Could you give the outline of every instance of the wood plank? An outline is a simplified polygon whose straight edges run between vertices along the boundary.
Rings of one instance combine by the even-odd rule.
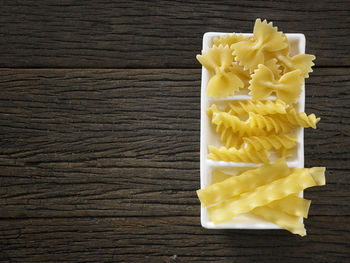
[[[103,68],[200,68],[194,56],[201,51],[202,34],[209,31],[228,32],[252,32],[254,21],[257,17],[266,18],[274,22],[284,32],[296,32],[305,33],[307,40],[307,51],[317,55],[317,66],[350,66],[350,5],[349,1],[309,1],[227,1],[160,1],[105,1],[101,0],[88,2],[79,0],[73,2],[68,0],[56,1],[40,1],[32,0],[21,2],[6,0],[1,3],[0,32],[0,57],[3,67]]]
[[[0,77],[0,167],[0,218],[96,216],[195,216],[199,222],[199,204],[195,192],[199,187],[200,70],[153,70],[0,70]],[[323,118],[317,130],[305,130],[305,167],[327,165],[327,187],[306,190],[306,197],[314,199],[310,215],[350,215],[350,195],[348,190],[350,165],[348,161],[350,154],[349,127],[350,68],[321,68],[316,70],[307,83],[307,112],[314,112]]]
[[[201,227],[197,217],[164,217],[142,218],[136,217],[102,218],[29,219],[22,220],[0,220],[0,260],[8,262],[113,262],[167,262],[171,263],[180,262],[240,262],[281,262],[282,257],[284,262],[348,262],[350,257],[348,246],[350,235],[349,216],[318,216],[309,218],[307,222],[308,235],[302,238],[293,235],[283,230],[230,230],[206,230]]]

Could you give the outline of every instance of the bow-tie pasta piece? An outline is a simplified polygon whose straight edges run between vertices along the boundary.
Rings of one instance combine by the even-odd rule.
[[[288,104],[293,104],[299,96],[301,92],[301,87],[303,83],[304,79],[301,75],[301,71],[299,69],[289,72],[285,74],[278,80],[276,80],[272,71],[264,65],[261,64],[255,72],[250,83],[249,89],[253,100],[259,100],[264,98],[270,95],[275,91],[277,98],[282,100]]]
[[[218,47],[214,46],[213,48],[210,48],[206,51],[202,52],[202,55],[197,55],[197,59],[210,73],[212,77],[210,79],[208,83],[207,90],[207,97],[213,97],[215,98],[232,96],[237,91],[245,86],[247,76],[242,77],[242,70],[234,66],[232,52],[228,46],[225,47],[221,45]]]
[[[260,19],[257,19],[255,23],[253,35],[254,35],[253,40],[241,41],[235,44],[231,45],[235,59],[241,65],[246,69],[252,72],[257,68],[259,64],[264,64],[265,60],[264,52],[273,52],[289,50],[288,45],[289,45],[285,35],[281,32],[278,32],[276,27],[273,27],[272,23],[267,23],[265,19],[262,23]]]
[[[283,73],[285,73],[298,69],[301,71],[301,76],[304,78],[309,78],[309,73],[313,72],[312,67],[314,65],[313,61],[317,58],[313,55],[305,54],[294,55],[296,56],[290,57],[289,55],[285,56],[280,54],[277,57],[279,65],[280,63],[284,69]]]
[[[234,33],[232,34],[227,34],[223,36],[217,37],[213,39],[213,46],[221,46],[219,45],[231,47],[231,45],[245,40],[249,40],[249,37],[246,37],[241,34],[238,34]]]
[[[272,71],[274,75],[275,79],[279,79],[282,75],[282,72],[281,67],[278,63],[277,64],[278,60],[274,58],[273,59],[267,60],[264,65]]]

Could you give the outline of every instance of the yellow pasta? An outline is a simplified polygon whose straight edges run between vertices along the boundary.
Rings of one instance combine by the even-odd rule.
[[[278,80],[276,80],[272,71],[264,65],[261,64],[252,76],[249,87],[251,95],[253,100],[258,100],[263,99],[275,92],[277,97],[278,98],[289,104],[293,104],[298,97],[299,97],[304,79],[301,75],[301,71],[299,69],[289,72],[285,74]]]
[[[249,40],[249,37],[246,37],[241,34],[237,34],[233,33],[234,34],[227,34],[223,36],[217,37],[213,39],[213,45],[216,46],[221,46],[219,45],[231,47],[231,45],[244,40]]]
[[[208,158],[218,161],[236,162],[253,163],[268,163],[269,161],[268,157],[270,155],[268,151],[264,150],[259,152],[253,151],[250,149],[243,148],[237,149],[233,147],[231,148],[222,147],[218,148],[212,145],[209,145],[209,151]]]
[[[281,67],[278,63],[277,65],[277,59],[272,59],[268,60],[263,64],[272,71],[274,75],[275,79],[279,79],[282,75],[282,72]]]
[[[295,172],[288,176],[274,181],[268,184],[258,187],[254,191],[241,194],[238,200],[227,200],[217,205],[206,208],[212,221],[216,224],[234,217],[239,214],[248,212],[257,207],[264,206],[272,202],[273,201],[281,199],[289,195],[297,193],[309,187],[317,185],[325,185],[325,175],[324,177],[325,168],[321,167],[316,167],[308,169],[295,169]]]
[[[202,55],[197,55],[197,60],[209,71],[212,76],[208,82],[207,93],[207,97],[225,97],[233,95],[236,91],[244,87],[245,83],[240,78],[241,75],[244,75],[243,70],[233,65],[233,58],[231,49],[228,46],[224,47],[221,45],[218,47],[214,46],[214,47],[202,52]]]
[[[285,198],[274,201],[268,204],[267,206],[274,209],[282,211],[291,215],[307,218],[310,205],[311,205],[311,201],[297,196],[295,195],[290,195],[286,197]]]
[[[282,32],[278,32],[276,27],[273,27],[272,23],[267,23],[265,19],[262,23],[260,19],[257,19],[255,23],[254,30],[253,34],[254,36],[252,40],[241,41],[232,45],[231,46],[236,61],[240,63],[246,69],[252,72],[256,69],[259,64],[264,64],[265,60],[264,52],[271,52],[284,51],[288,48],[288,44],[285,36]]]
[[[284,160],[281,159],[272,164],[266,164],[254,169],[243,172],[240,176],[231,176],[226,180],[219,183],[210,185],[204,189],[198,190],[197,193],[202,205],[205,207],[209,205],[215,204],[229,198],[240,194],[246,192],[253,191],[256,187],[264,185],[273,181],[289,175],[291,171]],[[218,176],[219,173],[222,179],[224,173],[216,171],[213,175]],[[220,179],[216,178],[215,180],[217,181]]]
[[[295,70],[297,69],[301,71],[301,75],[304,79],[309,77],[309,73],[313,71],[312,66],[314,65],[313,60],[317,59],[314,55],[306,54],[299,54],[292,57],[288,55],[285,55],[277,53],[276,58],[278,59],[278,63],[281,64],[284,69],[284,73],[290,72]]]
[[[293,137],[282,134],[277,134],[279,135],[271,134],[273,135],[264,136],[260,136],[244,137],[243,140],[247,147],[253,148],[256,151],[260,151],[264,149],[268,150],[272,149],[272,148],[277,150],[283,148],[287,149],[291,149],[295,147],[296,146],[296,142],[297,140]]]
[[[306,230],[304,224],[303,224],[298,216],[294,216],[273,208],[266,206],[262,207],[258,207],[252,210],[254,214],[259,216],[266,220],[281,226],[282,227],[287,230],[294,234],[297,234],[301,236],[305,236],[306,234]]]
[[[293,171],[286,164],[284,160],[280,159],[273,164],[262,165],[261,167],[249,170],[242,173],[238,176],[234,176],[225,173],[219,170],[214,170],[212,176],[211,185],[205,188],[206,189],[197,190],[197,194],[201,202],[204,207],[210,205],[215,204],[239,194],[253,190],[257,187],[266,184],[275,180],[289,175]],[[286,197],[267,204],[268,207],[287,213],[294,216],[307,218],[311,201],[294,195],[290,195]]]
[[[280,132],[287,133],[291,130],[291,126],[287,123],[279,119],[272,116],[265,116],[257,114],[250,112],[249,115],[249,119],[246,121],[251,128],[259,129],[263,129],[269,132],[282,133]]]
[[[289,108],[286,115],[279,115],[280,118],[286,120],[290,123],[297,126],[301,126],[307,128],[307,127],[311,127],[314,129],[316,129],[316,125],[320,120],[320,118],[316,118],[315,114],[306,115],[306,113],[304,112],[300,113],[296,113],[295,109],[293,108],[290,109]]]
[[[286,103],[281,100],[275,100],[277,101],[269,100],[261,100],[255,101],[247,100],[237,101],[233,103],[228,103],[228,105],[226,111],[230,113],[231,114],[238,115],[242,115],[247,114],[250,112],[252,112],[263,115],[274,114],[286,114],[286,108],[287,110],[288,106]]]
[[[212,124],[219,125],[223,124],[226,128],[231,127],[233,132],[237,132],[240,136],[250,136],[260,135],[264,132],[262,131],[269,132],[271,131],[276,133],[285,132],[289,132],[291,128],[289,124],[285,122],[280,119],[267,116],[260,115],[250,112],[248,120],[244,121],[240,120],[237,116],[230,115],[229,113],[223,112],[218,113],[213,113]]]

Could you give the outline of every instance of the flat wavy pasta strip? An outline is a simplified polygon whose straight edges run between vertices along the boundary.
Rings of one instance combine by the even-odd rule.
[[[284,160],[279,160],[272,164],[262,165],[261,167],[246,171],[240,175],[236,176],[231,175],[219,170],[214,170],[212,176],[211,185],[203,189],[197,191],[197,194],[204,207],[210,205],[220,202],[231,197],[235,196],[235,193],[241,193],[250,191],[261,185],[264,185],[275,180],[289,175],[293,170],[289,168],[287,166]],[[276,200],[266,205],[269,207],[281,211],[294,216],[307,218],[311,202],[311,201],[300,197],[296,195],[290,195],[282,199]],[[243,176],[241,179],[237,181],[237,177]],[[250,176],[252,178],[242,178]],[[239,185],[243,181],[243,185]],[[238,184],[239,190],[236,188]]]
[[[282,32],[278,32],[276,27],[273,27],[272,23],[267,23],[265,19],[263,22],[258,18],[255,22],[254,30],[253,34],[254,36],[252,40],[241,41],[235,44],[231,45],[231,47],[233,50],[233,55],[235,56],[235,60],[246,69],[252,72],[256,69],[259,64],[264,64],[265,60],[264,52],[271,52],[284,51],[288,46],[285,35]]]
[[[288,106],[286,103],[281,100],[260,100],[256,101],[246,100],[240,100],[242,101],[237,101],[232,103],[228,103],[228,105],[226,111],[231,114],[238,115],[242,115],[250,113],[248,112],[253,112],[261,115],[280,114],[286,114],[286,108],[287,110]]]
[[[286,197],[285,198],[274,201],[268,204],[267,206],[274,209],[279,210],[294,216],[307,218],[308,216],[309,209],[311,204],[311,201],[297,196],[295,195],[290,195]]]
[[[301,87],[303,83],[304,79],[301,75],[301,71],[299,69],[289,72],[285,74],[278,80],[276,80],[272,71],[264,65],[260,64],[258,68],[254,73],[250,82],[249,90],[253,100],[258,100],[263,99],[275,92],[277,97],[278,98],[289,104],[294,103],[299,96],[301,92]]]
[[[277,150],[282,148],[287,149],[291,149],[295,148],[297,142],[296,138],[287,135],[281,134],[271,134],[273,135],[264,136],[260,136],[244,137],[243,140],[247,147],[253,148],[256,151],[260,151],[263,149],[269,150],[271,149],[275,149]]]
[[[294,216],[286,213],[280,210],[274,209],[270,207],[265,206],[263,207],[258,207],[252,210],[252,214],[253,213],[268,221],[278,225],[289,231],[294,234],[297,234],[301,236],[305,236],[306,234],[306,230],[304,224],[303,224],[298,216]]]
[[[306,188],[318,185],[325,185],[325,167],[316,167],[308,169],[295,169],[295,172],[288,176],[274,181],[268,184],[258,187],[254,191],[241,194],[238,200],[227,200],[217,205],[206,208],[212,221],[216,224],[234,217],[239,214],[248,212],[257,207],[264,206],[276,200],[281,199],[290,195],[298,193]]]
[[[221,45],[218,47],[214,46],[214,47],[202,52],[202,55],[197,55],[197,60],[209,71],[212,76],[208,82],[207,91],[207,97],[225,97],[233,95],[235,92],[244,87],[244,82],[240,79],[239,75],[242,74],[241,70],[237,70],[237,68],[232,66],[234,61],[233,62],[232,50],[228,47],[224,47]]]
[[[220,161],[234,162],[255,163],[267,163],[269,162],[269,158],[268,158],[270,154],[269,152],[265,150],[258,152],[243,148],[237,149],[233,147],[231,148],[222,147],[218,148],[212,145],[209,145],[209,151],[208,158],[213,160]]]
[[[238,176],[229,176],[228,179],[219,183],[210,185],[204,189],[198,190],[197,193],[199,199],[204,207],[223,201],[227,199],[245,192],[253,191],[256,187],[264,185],[269,183],[273,181],[287,176],[291,173],[291,169],[286,164],[285,160],[281,159],[271,164],[266,164],[254,169],[250,170],[244,172]],[[215,171],[213,175],[214,177],[219,175],[223,178],[222,172]],[[220,179],[216,178],[216,182]]]
[[[231,47],[231,45],[237,43],[241,41],[249,40],[249,37],[246,37],[241,34],[231,33],[233,34],[226,34],[222,36],[218,37],[215,37],[213,40],[213,46],[221,46],[219,45]]]

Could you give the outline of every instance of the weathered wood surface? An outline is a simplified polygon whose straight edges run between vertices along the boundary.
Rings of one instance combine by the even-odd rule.
[[[199,186],[199,149],[200,69],[88,70],[0,70],[0,134],[1,138],[0,157],[0,259],[4,260],[42,262],[69,260],[75,261],[156,262],[244,262],[255,261],[263,256],[268,262],[279,262],[282,256],[289,255],[289,261],[304,260],[311,262],[346,262],[350,255],[347,247],[350,235],[349,161],[349,128],[350,68],[318,68],[307,82],[307,112],[314,112],[323,118],[317,130],[305,130],[305,150],[306,166],[327,165],[327,187],[306,190],[305,196],[314,200],[306,223],[309,235],[302,239],[283,231],[209,231],[201,228],[199,220],[199,203],[194,192]]]
[[[348,224],[350,216],[310,216],[306,224],[309,229],[309,235],[303,238],[292,235],[284,231],[276,230],[240,230],[206,230],[201,227],[197,216],[161,217],[144,218],[132,217],[97,218],[32,219],[0,220],[0,259],[7,263],[10,258],[15,262],[116,262],[120,263],[139,262],[185,263],[190,262],[235,262],[239,263],[254,262],[306,262],[348,262],[349,256],[348,244],[349,240],[349,228],[343,229]]]
[[[77,0],[73,2],[69,0],[55,1],[41,1],[33,0],[25,1],[3,0],[0,6],[1,13],[0,20],[0,60],[3,67],[104,68],[178,68],[199,67],[194,57],[201,49],[202,36],[204,32],[212,31],[227,32],[252,32],[254,21],[257,17],[269,19],[285,32],[303,32],[307,38],[307,51],[317,56],[317,65],[322,66],[350,66],[350,18],[350,2],[346,0],[340,1],[290,1],[204,1],[200,0],[194,1],[87,1]]]

